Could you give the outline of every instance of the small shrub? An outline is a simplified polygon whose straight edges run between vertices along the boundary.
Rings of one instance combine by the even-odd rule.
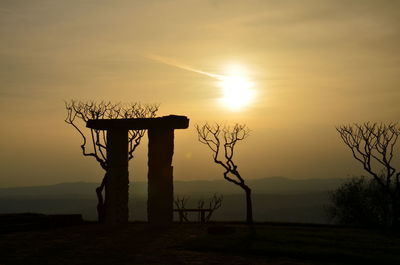
[[[330,194],[330,198],[331,204],[325,207],[330,218],[336,223],[350,225],[373,226],[385,226],[389,224],[392,214],[390,211],[390,199],[388,194],[383,192],[374,179],[367,180],[364,176],[361,177],[353,178],[343,184]]]

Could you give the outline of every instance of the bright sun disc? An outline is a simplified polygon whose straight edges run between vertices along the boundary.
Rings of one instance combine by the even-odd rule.
[[[222,104],[229,109],[233,111],[238,111],[249,105],[253,100],[255,95],[253,89],[252,90],[253,83],[248,80],[244,77],[239,75],[233,75],[231,76],[225,76],[220,78],[220,82],[218,84],[222,89],[223,96],[221,99]]]

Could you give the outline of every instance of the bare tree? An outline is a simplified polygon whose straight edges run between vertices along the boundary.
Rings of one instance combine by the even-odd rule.
[[[211,217],[215,210],[219,209],[221,207],[223,199],[223,197],[222,195],[218,196],[217,194],[214,194],[211,198],[209,202],[207,210],[208,210],[208,213],[205,217],[204,215],[204,220],[201,220],[202,215],[198,216],[200,217],[200,221],[207,222],[211,219]],[[198,206],[197,208],[201,210],[204,209],[205,204],[205,200],[204,199],[200,199],[198,202]]]
[[[253,221],[252,205],[251,192],[251,188],[246,184],[244,179],[238,171],[238,167],[233,160],[234,153],[236,144],[240,141],[244,140],[249,134],[249,129],[244,125],[236,124],[232,127],[226,126],[222,126],[216,123],[215,125],[204,124],[203,126],[196,125],[198,136],[198,140],[209,147],[212,152],[214,162],[222,166],[225,170],[223,174],[226,180],[237,185],[245,191],[246,199],[246,222],[252,225]]]
[[[184,221],[188,222],[189,221],[187,216],[188,214],[186,210],[186,205],[190,197],[182,196],[183,197],[177,196],[174,201],[175,206],[178,211],[180,220],[181,222]]]
[[[178,212],[180,222],[189,222],[188,213],[191,212],[198,212],[198,222],[205,223],[209,221],[214,211],[221,207],[223,199],[222,195],[218,196],[215,194],[209,200],[208,208],[205,208],[206,203],[204,199],[198,200],[197,205],[197,209],[193,208],[186,208],[189,200],[189,196],[177,196],[174,200],[174,204],[176,209],[174,211]]]
[[[349,147],[352,152],[353,157],[363,165],[364,170],[372,176],[384,194],[388,195],[387,224],[395,227],[398,223],[399,212],[400,186],[399,177],[400,179],[400,171],[395,168],[393,160],[395,147],[400,133],[399,127],[394,123],[385,124],[371,123],[367,122],[362,124],[344,125],[336,128],[345,144]]]
[[[104,207],[105,203],[102,194],[107,181],[107,171],[108,167],[106,149],[107,151],[107,142],[106,131],[87,128],[86,124],[88,120],[107,119],[149,118],[154,117],[159,107],[158,105],[143,105],[139,103],[126,104],[106,102],[96,102],[92,101],[88,102],[84,102],[71,100],[70,102],[65,102],[65,106],[67,111],[67,115],[65,122],[73,126],[80,135],[82,139],[81,147],[83,155],[94,158],[106,172],[102,180],[101,184],[96,190],[98,201],[97,209],[99,222],[104,222]],[[141,140],[145,133],[145,130],[130,130],[128,133],[128,160],[132,160],[134,151],[139,145]]]

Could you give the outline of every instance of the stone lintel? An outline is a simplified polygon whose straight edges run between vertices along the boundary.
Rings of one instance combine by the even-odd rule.
[[[184,129],[188,128],[189,124],[189,120],[186,116],[170,115],[168,116],[159,117],[153,118],[144,118],[122,119],[108,119],[88,120],[86,127],[99,130],[119,129],[132,130],[155,129],[161,128],[170,129]]]

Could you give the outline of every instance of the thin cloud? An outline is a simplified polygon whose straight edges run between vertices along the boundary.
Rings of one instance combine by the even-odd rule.
[[[177,60],[170,58],[157,55],[153,54],[149,54],[145,55],[145,57],[151,60],[158,62],[175,67],[188,71],[200,74],[219,80],[224,79],[222,78],[225,76],[212,73],[211,73],[197,69],[183,63],[177,61]]]

